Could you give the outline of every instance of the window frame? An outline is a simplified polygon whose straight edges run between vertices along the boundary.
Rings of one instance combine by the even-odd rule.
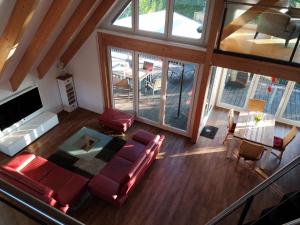
[[[166,0],[166,9],[165,22],[164,33],[160,33],[156,32],[141,30],[139,28],[139,0],[127,0],[122,3],[115,8],[112,14],[107,17],[101,25],[100,27],[103,28],[119,32],[123,32],[135,35],[138,35],[151,38],[155,38],[157,39],[185,44],[196,45],[194,46],[202,47],[205,45],[208,27],[209,13],[211,9],[212,1],[206,0],[206,6],[204,16],[203,26],[203,30],[200,38],[198,39],[177,36],[172,34],[173,26],[173,22],[174,8],[175,0]],[[113,24],[117,19],[131,1],[132,15],[132,26],[131,28],[119,26]]]
[[[227,72],[229,69],[225,68],[221,68],[222,70],[221,75],[222,77],[220,83],[216,105],[219,107],[227,109],[233,109],[238,112],[245,111],[248,101],[255,96],[255,95],[260,77],[265,75],[254,74],[252,82],[249,88],[245,102],[243,107],[240,107],[228,104],[221,102],[221,100],[225,84]],[[283,95],[278,106],[278,108],[274,116],[276,121],[282,123],[294,126],[300,127],[300,121],[292,120],[283,117],[284,111],[285,113],[286,108],[294,89],[296,82],[292,81],[288,81]]]

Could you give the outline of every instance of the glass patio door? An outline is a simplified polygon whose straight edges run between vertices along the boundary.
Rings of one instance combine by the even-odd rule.
[[[143,53],[135,52],[112,47],[110,50],[112,97],[113,107],[123,111],[136,114],[137,119],[143,122],[176,132],[185,135],[189,135],[189,126],[192,109],[192,104],[194,96],[195,76],[198,70],[198,66],[187,62],[182,62],[159,57]]]
[[[194,64],[185,63],[176,61],[168,61],[167,81],[166,90],[166,96],[164,116],[164,124],[181,130],[186,131],[187,130],[190,116],[192,101],[193,103],[194,89],[194,82],[196,67]]]
[[[138,70],[137,83],[138,91],[137,114],[138,116],[156,123],[160,123],[161,121],[160,115],[161,107],[161,100],[162,78],[162,71],[163,61],[161,58],[140,53],[138,56]]]
[[[133,99],[134,95],[133,90],[133,52],[121,49],[115,48],[111,48],[110,54],[111,66],[111,72],[112,94],[112,101],[113,107],[126,112],[133,113],[134,109],[134,103]]]
[[[229,108],[233,108],[237,110],[241,110],[244,108],[253,86],[254,85],[255,75],[250,73],[223,68],[222,76],[222,80],[219,94],[218,99],[218,104],[220,107]]]

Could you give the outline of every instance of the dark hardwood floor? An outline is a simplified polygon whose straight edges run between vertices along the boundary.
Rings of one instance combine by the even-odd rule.
[[[216,136],[213,140],[201,137],[198,144],[192,145],[187,138],[137,122],[126,133],[127,139],[138,129],[143,129],[152,132],[166,135],[166,140],[157,159],[147,172],[130,196],[123,208],[117,209],[103,201],[94,197],[89,197],[72,215],[84,223],[94,225],[157,225],[165,224],[180,225],[195,225],[204,224],[210,219],[258,184],[263,180],[249,165],[242,161],[237,167],[235,157],[226,158],[228,146],[233,149],[237,146],[235,142],[227,145],[221,145],[226,131],[226,110],[215,109],[212,113],[208,123],[219,128]],[[90,127],[100,131],[102,129],[97,120],[98,114],[79,109],[72,113],[59,113],[60,124],[25,149],[46,158],[57,151],[59,145],[82,126]],[[298,155],[300,151],[293,142],[284,156],[283,165],[288,162],[287,157]],[[10,158],[2,154],[0,154],[0,162],[3,163]],[[277,132],[282,135],[288,128],[284,127]]]

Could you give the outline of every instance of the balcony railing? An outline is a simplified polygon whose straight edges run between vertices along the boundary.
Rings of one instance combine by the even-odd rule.
[[[300,34],[300,6],[292,3],[278,4],[269,4],[271,3],[259,4],[247,3],[231,0],[226,1],[220,36],[217,45],[216,52],[233,55],[243,56],[266,61],[297,66],[300,64],[300,50],[299,46]]]
[[[251,225],[262,224],[273,224],[271,220],[275,218],[276,220],[276,224],[284,224],[299,219],[298,208],[295,209],[294,207],[299,207],[300,191],[300,182],[298,178],[300,170],[300,156],[275,173],[227,208],[214,218],[207,223],[207,225],[219,225],[224,224],[238,225],[247,224]],[[293,203],[299,204],[297,206]]]

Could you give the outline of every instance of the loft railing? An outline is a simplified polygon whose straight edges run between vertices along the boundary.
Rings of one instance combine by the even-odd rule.
[[[1,179],[0,180],[0,200],[9,206],[16,209],[22,213],[26,216],[35,221],[39,224],[46,224],[63,225],[67,224],[78,225],[84,225],[83,223],[68,215],[51,206],[40,200],[32,196],[18,188]]]
[[[271,4],[266,2],[262,4],[246,3],[242,1],[225,0],[225,6],[220,34],[218,38],[217,45],[215,51],[217,53],[249,58],[286,65],[299,66],[300,62],[300,6],[291,5],[278,3]],[[287,19],[286,16],[291,18],[289,22],[287,22],[286,27],[278,25],[279,24]]]
[[[296,181],[297,185],[297,187],[293,187],[299,192],[299,184],[296,180],[299,180],[299,171],[295,171],[296,169],[300,169],[300,156],[299,156],[288,164],[276,172],[260,184],[258,185],[227,208],[220,213],[215,217],[209,221],[206,225],[219,225],[223,224],[240,225],[244,224],[246,218],[252,205],[255,198],[259,203],[262,197],[260,194],[264,191],[271,191],[267,189],[280,179],[287,178],[287,176],[290,176],[288,180],[292,184],[292,180]],[[254,220],[259,218],[258,216]],[[255,197],[259,196],[258,199]],[[246,222],[250,224],[249,221]],[[266,199],[263,200],[266,202]],[[295,223],[290,223],[293,224]]]

